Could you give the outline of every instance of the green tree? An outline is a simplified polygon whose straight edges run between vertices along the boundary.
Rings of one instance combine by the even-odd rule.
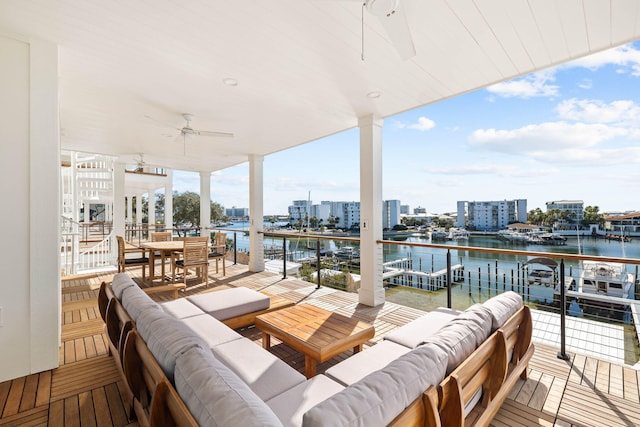
[[[584,208],[584,218],[582,222],[583,226],[587,226],[590,224],[598,224],[599,226],[603,226],[605,222],[604,214],[599,213],[599,206],[588,206]]]
[[[536,209],[529,211],[527,215],[528,221],[528,223],[536,225],[542,225],[545,220],[546,215],[540,208],[536,208]]]
[[[198,193],[186,191],[188,192],[180,193],[174,192],[173,199],[173,219],[174,225],[185,225],[194,227],[200,225],[200,197]]]
[[[211,201],[211,221],[215,223],[216,222],[224,221],[224,210],[221,204]]]

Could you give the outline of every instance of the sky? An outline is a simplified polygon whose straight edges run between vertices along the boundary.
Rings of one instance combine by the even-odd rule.
[[[583,200],[585,205],[598,206],[601,212],[640,211],[640,41],[532,74],[385,119],[383,130],[383,200],[396,199],[412,208],[423,207],[430,213],[455,212],[458,200],[478,201],[527,199],[527,210],[539,208],[545,211],[547,200]],[[310,196],[315,205],[323,200],[340,201],[359,201],[359,132],[357,128],[268,156],[264,160],[264,215],[285,214],[293,200],[305,200]],[[226,207],[248,207],[248,163],[213,173],[211,181],[212,200]],[[174,191],[199,191],[199,177],[197,173],[174,171]]]

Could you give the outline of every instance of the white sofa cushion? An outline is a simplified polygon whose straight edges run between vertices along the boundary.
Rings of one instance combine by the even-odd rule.
[[[248,386],[241,380],[227,367],[215,358],[210,350],[206,350],[196,347],[192,347],[177,359],[175,371],[175,383],[177,391],[195,419],[202,426],[282,426],[281,422],[266,404],[250,390]]]
[[[306,381],[306,377],[275,356],[247,338],[243,338],[218,345],[212,348],[213,354],[245,382],[258,397],[265,401],[293,387]]]
[[[161,310],[145,310],[140,316],[136,326],[139,333],[171,382],[173,382],[175,366],[177,358],[191,347],[198,346],[207,349],[206,343],[185,325],[180,321],[172,317]]]
[[[475,304],[463,312],[449,323],[443,327],[435,334],[426,339],[424,343],[433,343],[442,349],[448,354],[446,375],[448,375],[478,347],[490,335],[492,320],[490,311],[481,304]]]
[[[325,371],[325,375],[346,386],[351,385],[362,379],[371,373],[381,369],[404,354],[408,353],[412,349],[388,340],[382,340],[373,346],[350,357],[333,366]]]
[[[392,341],[396,343],[407,347],[413,349],[424,343],[426,338],[430,337],[462,312],[456,310],[440,307],[394,330],[385,336],[384,339]]]
[[[492,317],[492,330],[494,331],[501,327],[517,310],[521,308],[523,304],[522,297],[514,291],[509,291],[493,297],[486,301],[483,305],[490,310]]]
[[[327,426],[383,426],[388,424],[426,390],[429,386],[438,384],[444,379],[447,354],[436,345],[428,344],[406,353],[391,363],[317,405],[304,414],[302,425],[310,427]]]
[[[154,301],[141,289],[136,285],[127,287],[123,290],[121,302],[123,306],[133,321],[137,323],[141,313],[150,308],[161,312],[159,305]]]
[[[111,286],[115,296],[118,300],[122,301],[122,294],[124,290],[128,287],[133,286],[138,286],[127,273],[117,273],[113,278]]]
[[[198,315],[204,314],[204,312],[198,307],[192,303],[186,298],[179,298],[177,299],[161,303],[160,304],[161,308],[166,312],[176,318],[181,319]]]
[[[237,288],[233,288],[187,297],[190,302],[194,304],[202,310],[219,320],[224,320],[249,313],[266,309],[270,307],[270,298],[263,294],[247,288],[241,287]]]
[[[194,316],[178,320],[177,321],[181,322],[202,339],[206,344],[206,348],[211,348],[224,343],[242,338],[242,335],[241,335],[218,320],[207,314],[202,314],[198,316]]]
[[[285,427],[293,427],[301,426],[303,422],[303,416],[307,411],[326,399],[345,389],[344,386],[323,375],[318,375],[265,402],[273,411]],[[329,417],[333,416],[330,414],[325,414]]]

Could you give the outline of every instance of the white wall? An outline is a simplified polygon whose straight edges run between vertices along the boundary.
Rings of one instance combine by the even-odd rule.
[[[60,210],[59,190],[60,160],[58,112],[58,55],[56,46],[44,42],[18,40],[0,36],[0,153],[0,185],[3,202],[0,219],[3,225],[3,244],[0,248],[0,259],[2,259],[3,283],[0,288],[0,382],[13,378],[53,368],[58,365],[58,351],[60,339],[60,307],[59,232]]]

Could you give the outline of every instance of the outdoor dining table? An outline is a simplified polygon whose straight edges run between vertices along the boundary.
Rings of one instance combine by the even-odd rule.
[[[147,242],[140,244],[140,247],[150,251],[149,258],[149,267],[150,271],[149,276],[152,282],[155,278],[155,263],[156,253],[159,253],[162,261],[161,274],[162,274],[161,278],[163,283],[165,280],[165,261],[167,256],[171,256],[173,252],[179,252],[183,251],[184,243],[181,239],[177,241],[167,241]]]

